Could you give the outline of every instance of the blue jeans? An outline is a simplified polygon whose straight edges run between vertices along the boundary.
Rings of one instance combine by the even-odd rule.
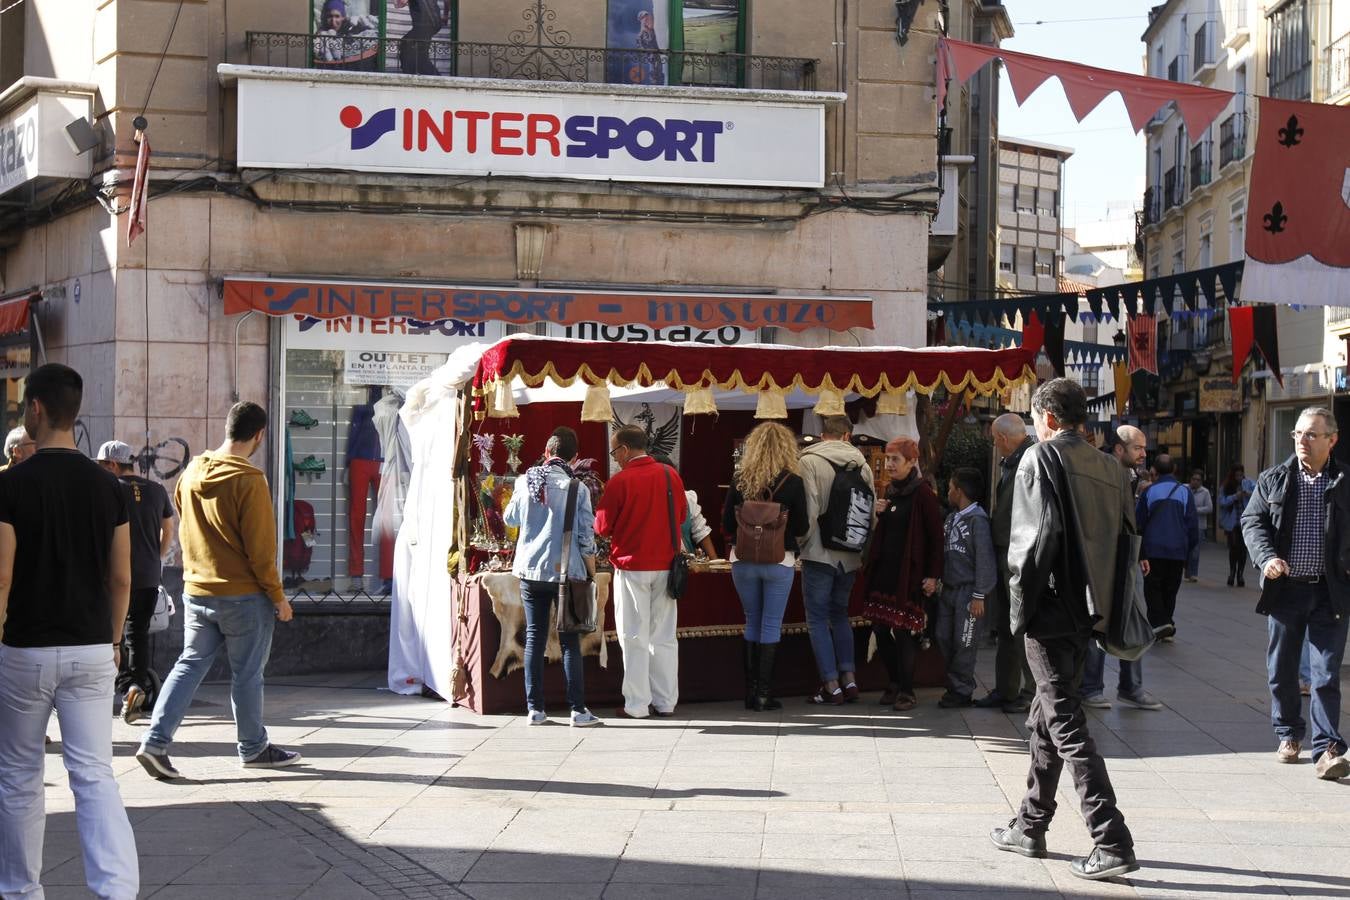
[[[231,698],[240,758],[247,761],[265,750],[269,742],[266,730],[262,723],[264,668],[269,658],[276,615],[274,606],[264,594],[223,597],[196,597],[184,594],[184,649],[161,689],[143,746],[152,752],[166,752],[196,692],[223,645],[231,667]]]
[[[1185,576],[1193,578],[1198,577],[1198,570],[1201,546],[1203,545],[1206,539],[1206,529],[1200,528],[1200,539],[1196,546],[1189,552],[1185,572]]]
[[[1104,693],[1104,668],[1106,653],[1095,640],[1089,640],[1082,681],[1081,693],[1084,698]],[[1134,697],[1143,690],[1142,660],[1132,662],[1119,659],[1119,677],[1117,691],[1120,696]]]
[[[794,568],[780,564],[758,563],[737,561],[732,564],[732,577],[746,616],[745,640],[758,643],[773,644],[780,642],[782,621],[794,576]]]
[[[1311,655],[1310,646],[1305,634],[1302,644],[1302,649],[1300,661],[1299,672],[1300,681],[1303,683],[1311,684]]]
[[[1315,585],[1289,581],[1282,586],[1274,610],[1268,617],[1268,643],[1267,663],[1272,702],[1272,724],[1278,740],[1302,741],[1306,733],[1298,682],[1299,659],[1305,642],[1310,648],[1311,684],[1312,756],[1314,760],[1331,747],[1344,754],[1347,744],[1338,731],[1341,702],[1340,675],[1350,619],[1335,617],[1325,580]]]
[[[53,709],[58,713],[61,736],[60,748],[75,802],[75,816],[83,852],[84,874],[88,887],[96,896],[132,900],[140,890],[136,844],[111,763],[113,756],[111,707],[115,672],[111,644],[30,648],[0,647],[0,896],[18,899],[44,896],[41,881],[45,825],[44,737]]]
[[[837,681],[840,672],[855,673],[854,656],[854,638],[848,612],[848,606],[857,571],[845,572],[840,566],[804,560],[802,567],[802,591],[811,644],[822,682]]]
[[[526,622],[525,643],[525,684],[527,704],[530,711],[544,711],[543,672],[550,625],[550,615],[557,598],[558,584],[521,579],[521,593]],[[575,633],[560,633],[558,637],[562,648],[562,659],[569,705],[574,713],[585,711],[583,659],[580,644],[580,635]]]

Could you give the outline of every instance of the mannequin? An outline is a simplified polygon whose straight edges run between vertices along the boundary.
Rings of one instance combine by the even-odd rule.
[[[381,396],[381,387],[369,386],[366,402],[352,408],[348,427],[346,451],[346,480],[348,488],[348,546],[347,571],[353,582],[352,590],[361,590],[364,573],[365,522],[368,498],[373,490],[378,502],[380,486],[380,469],[383,459],[379,432],[374,423],[374,405]]]
[[[380,563],[381,591],[387,593],[392,588],[393,552],[394,541],[401,523],[406,494],[411,475],[411,456],[408,434],[398,414],[405,400],[395,389],[386,388],[383,397],[374,404],[373,421],[380,436],[382,460],[376,506],[372,528],[373,534],[380,547],[381,558]]]

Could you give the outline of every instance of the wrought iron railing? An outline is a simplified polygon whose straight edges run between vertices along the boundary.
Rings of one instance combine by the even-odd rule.
[[[1237,112],[1224,119],[1220,124],[1220,168],[1241,159],[1246,155],[1245,143],[1247,127],[1247,112]]]
[[[586,47],[540,43],[486,43],[438,40],[417,41],[378,37],[315,35],[250,31],[245,34],[249,65],[326,70],[433,74],[552,82],[711,86],[804,91],[816,89],[817,60],[740,54]]]
[[[1350,90],[1350,31],[1335,40],[1324,50],[1322,63],[1323,101],[1327,101],[1345,92]]]
[[[1210,140],[1204,140],[1192,146],[1189,152],[1189,183],[1192,191],[1209,183],[1210,179],[1211,145]]]
[[[1193,74],[1197,73],[1204,67],[1214,62],[1213,42],[1215,25],[1212,21],[1205,21],[1194,34],[1193,47]]]
[[[1347,321],[1350,321],[1350,307],[1344,306],[1339,307],[1327,307],[1327,318],[1328,324],[1335,324]]]
[[[1168,169],[1164,174],[1165,209],[1180,205],[1184,201],[1185,187],[1185,171],[1183,166],[1179,165]]]
[[[1162,203],[1163,191],[1160,186],[1156,185],[1146,188],[1143,203],[1143,222],[1145,226],[1156,224],[1161,220],[1163,208]]]

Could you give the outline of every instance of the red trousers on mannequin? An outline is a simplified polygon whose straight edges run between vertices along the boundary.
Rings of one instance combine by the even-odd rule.
[[[376,460],[348,459],[348,495],[348,562],[347,571],[349,576],[359,577],[364,575],[365,524],[368,497],[379,495],[381,462]],[[383,536],[380,541],[380,578],[392,579],[393,555],[393,539],[389,536]]]

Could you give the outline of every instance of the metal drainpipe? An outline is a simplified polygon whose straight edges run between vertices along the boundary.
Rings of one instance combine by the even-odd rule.
[[[231,394],[232,402],[238,402],[240,398],[238,390],[238,351],[241,326],[254,314],[255,310],[250,310],[241,317],[236,324],[234,336],[233,351],[232,355],[233,359],[231,382]]]

